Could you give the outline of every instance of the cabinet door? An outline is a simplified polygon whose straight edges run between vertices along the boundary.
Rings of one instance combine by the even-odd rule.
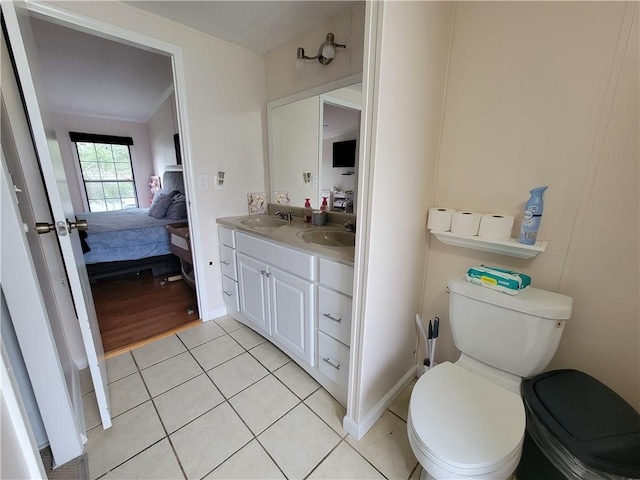
[[[311,283],[298,277],[289,274],[270,266],[269,275],[272,335],[290,351],[310,366],[314,365],[312,334],[313,330],[313,288]]]
[[[237,253],[238,284],[240,296],[240,312],[246,319],[250,321],[260,330],[270,335],[271,333],[269,323],[269,302],[267,294],[267,265],[261,262],[255,260],[240,253]]]

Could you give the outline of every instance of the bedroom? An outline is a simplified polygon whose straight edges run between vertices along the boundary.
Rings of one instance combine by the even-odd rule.
[[[170,58],[33,18],[31,20],[45,86],[63,159],[66,178],[76,217],[89,221],[84,258],[90,279],[105,351],[108,355],[193,322],[198,317],[191,315],[197,302],[195,290],[189,287],[189,264],[185,262],[186,280],[167,282],[167,278],[178,279],[182,269],[179,257],[172,253],[167,225],[187,223],[180,153],[172,70]],[[176,191],[181,193],[155,205],[148,213],[151,202]]]

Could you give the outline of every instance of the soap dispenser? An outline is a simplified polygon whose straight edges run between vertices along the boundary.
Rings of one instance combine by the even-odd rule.
[[[312,219],[312,210],[310,202],[310,198],[306,198],[305,200],[304,211],[304,219],[305,223],[311,223]]]
[[[323,199],[322,204],[320,208],[321,211],[326,211],[328,208],[327,201],[327,197],[322,197]]]

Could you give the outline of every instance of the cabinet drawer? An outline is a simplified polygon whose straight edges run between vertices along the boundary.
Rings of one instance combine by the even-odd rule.
[[[227,276],[234,280],[237,280],[236,258],[235,254],[235,250],[226,245],[220,244],[219,248],[220,250],[220,264],[223,275]]]
[[[318,266],[319,270],[319,279],[320,283],[327,286],[332,289],[337,290],[347,295],[352,296],[353,284],[353,267],[347,265],[322,258],[319,258]]]
[[[351,297],[333,291],[318,285],[318,328],[335,339],[338,340],[348,346],[350,345],[351,319],[351,313],[352,301]]]
[[[287,247],[282,246],[241,233],[237,233],[236,238],[236,246],[238,251],[305,279],[310,280],[314,280],[313,256],[309,254]]]
[[[231,229],[224,227],[218,227],[219,243],[234,248],[236,247],[235,236],[235,231]]]
[[[223,274],[222,279],[223,295],[224,301],[228,309],[235,311],[239,311],[239,304],[238,283],[232,279],[224,275]]]
[[[346,389],[348,382],[349,358],[350,355],[349,348],[332,338],[321,332],[318,332],[318,367],[320,372],[333,381]]]

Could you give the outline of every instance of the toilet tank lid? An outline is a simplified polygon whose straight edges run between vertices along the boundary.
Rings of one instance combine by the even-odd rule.
[[[515,295],[510,295],[468,282],[464,276],[451,278],[448,283],[451,292],[501,307],[543,318],[555,320],[565,320],[570,318],[572,307],[572,298],[562,294],[529,287]]]

